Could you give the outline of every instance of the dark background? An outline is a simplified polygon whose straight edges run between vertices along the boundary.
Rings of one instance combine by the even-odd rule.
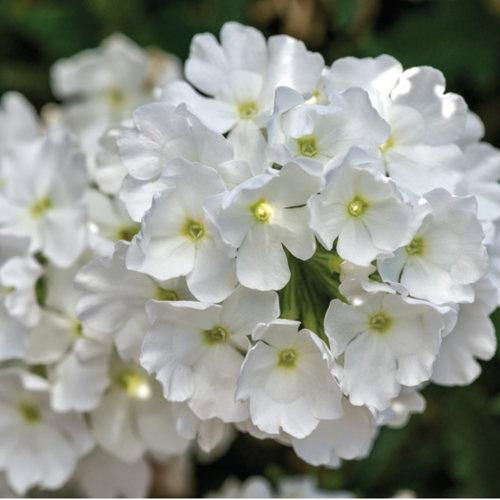
[[[256,26],[267,35],[284,32],[304,40],[310,49],[320,51],[328,64],[343,55],[372,56],[385,52],[398,58],[404,66],[433,65],[444,72],[450,90],[464,95],[472,110],[478,113],[486,125],[486,139],[498,147],[500,143],[500,0],[438,0],[430,1],[387,0],[46,0],[0,0],[0,93],[13,89],[21,91],[38,107],[52,100],[48,77],[50,66],[58,59],[98,45],[102,38],[116,31],[121,31],[143,46],[156,46],[177,55],[184,60],[188,55],[190,40],[195,33],[209,31],[217,34],[224,21],[235,20]],[[500,496],[500,357],[498,353],[493,361],[483,364],[483,374],[473,385],[463,388],[428,387],[424,392],[428,405],[425,414],[415,417],[401,430],[383,430],[370,457],[362,461],[346,463],[338,472],[309,467],[295,457],[292,451],[270,442],[259,442],[241,435],[224,458],[210,465],[198,465],[195,474],[197,495],[218,487],[229,474],[243,478],[262,473],[274,481],[282,474],[308,473],[318,477],[322,488],[347,489],[360,496],[392,496],[397,489],[410,488],[419,496]],[[494,317],[500,331],[500,314],[498,310]]]

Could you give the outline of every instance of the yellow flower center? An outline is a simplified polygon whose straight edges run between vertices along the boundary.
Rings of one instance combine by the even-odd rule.
[[[43,216],[47,211],[53,207],[51,199],[47,197],[42,197],[35,202],[30,208],[30,213],[33,218],[38,218]]]
[[[307,135],[296,139],[297,144],[300,156],[309,157],[311,158],[317,156],[318,152],[317,141],[316,137],[312,135]]]
[[[405,247],[406,253],[410,256],[422,256],[424,252],[425,248],[425,243],[422,237],[416,237]]]
[[[294,367],[297,361],[298,355],[297,351],[293,349],[285,349],[278,352],[278,366],[280,367],[289,369]]]
[[[395,145],[394,139],[391,135],[384,143],[379,146],[380,151],[383,153],[385,153]]]
[[[125,94],[120,89],[116,87],[113,87],[108,90],[107,97],[111,107],[117,109],[115,108],[120,108],[124,105],[125,101]]]
[[[206,234],[206,230],[205,225],[201,222],[192,219],[188,219],[185,223],[181,232],[190,239],[194,241],[198,241],[202,239]]]
[[[244,120],[248,120],[254,117],[258,112],[258,107],[255,101],[249,101],[245,102],[238,105],[238,113],[240,118]]]
[[[228,338],[228,333],[222,326],[216,326],[210,329],[202,331],[204,338],[205,342],[210,345],[225,343]]]
[[[271,220],[274,213],[274,209],[271,204],[264,199],[260,199],[252,205],[250,206],[250,210],[255,220],[260,223],[269,223]]]
[[[151,393],[151,388],[147,377],[131,370],[125,370],[118,375],[117,380],[118,386],[125,391],[130,398],[139,399],[146,399],[150,397]]]
[[[156,299],[162,301],[175,301],[179,300],[179,297],[176,291],[171,289],[164,289],[160,287],[157,287],[156,291],[155,296]]]
[[[83,328],[82,324],[79,320],[75,320],[72,325],[72,331],[73,335],[77,338],[79,338],[83,337]]]
[[[383,312],[379,312],[371,316],[369,320],[369,325],[370,329],[378,333],[384,333],[388,331],[392,324],[392,319]]]
[[[33,424],[39,422],[41,419],[41,414],[39,409],[35,402],[27,401],[20,401],[18,404],[18,410],[23,419],[28,423]]]
[[[355,217],[359,217],[363,215],[366,211],[368,207],[368,203],[359,196],[355,196],[347,206],[347,211],[350,216]]]

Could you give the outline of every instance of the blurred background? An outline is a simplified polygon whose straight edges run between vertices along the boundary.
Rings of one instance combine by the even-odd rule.
[[[98,45],[103,37],[120,30],[141,45],[158,47],[186,59],[193,34],[206,31],[217,34],[224,21],[233,20],[256,26],[266,34],[287,33],[303,40],[310,49],[321,52],[327,63],[346,55],[362,57],[388,53],[399,59],[404,66],[431,65],[443,71],[448,83],[448,90],[462,94],[486,125],[486,140],[500,147],[500,0],[115,0],[0,0],[0,94],[8,90],[19,90],[39,108],[48,101],[54,101],[49,84],[49,68],[58,59]],[[483,373],[475,383],[465,388],[429,387],[422,392],[427,400],[427,411],[422,415],[413,417],[407,426],[399,430],[383,429],[368,460],[347,463],[338,471],[310,467],[295,457],[292,451],[273,443],[256,441],[247,436],[239,436],[224,457],[212,463],[196,463],[190,495],[202,495],[217,488],[229,474],[242,478],[262,473],[275,482],[281,475],[308,474],[317,477],[322,488],[348,490],[359,496],[392,496],[397,490],[412,489],[417,496],[486,497],[500,496],[500,356],[497,352],[496,358],[483,366]],[[492,316],[500,332],[500,309]]]

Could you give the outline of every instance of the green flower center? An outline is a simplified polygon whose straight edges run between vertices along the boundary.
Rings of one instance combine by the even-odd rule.
[[[30,401],[20,401],[18,404],[18,410],[23,419],[28,423],[33,424],[39,422],[41,419],[41,414],[39,409],[37,405]]]
[[[274,213],[274,209],[272,205],[264,199],[260,199],[252,205],[250,206],[250,210],[255,220],[260,223],[269,223]]]
[[[120,108],[124,105],[125,101],[125,96],[123,92],[118,88],[116,87],[111,87],[113,88],[109,89],[107,95],[109,103],[112,108]]]
[[[151,388],[147,377],[131,370],[125,370],[118,375],[117,379],[117,383],[120,388],[123,389],[130,398],[139,399],[147,399],[151,394]]]
[[[188,219],[185,223],[182,230],[183,234],[193,241],[198,241],[202,239],[206,234],[206,230],[205,225],[201,222],[192,219]]]
[[[289,369],[294,367],[297,361],[298,355],[297,351],[293,349],[285,349],[278,352],[278,366],[280,367]]]
[[[177,301],[179,300],[179,296],[175,290],[169,289],[164,289],[160,287],[157,287],[155,295],[155,299],[157,300],[164,301]]]
[[[205,342],[210,345],[220,344],[226,342],[228,338],[228,333],[222,326],[216,326],[210,329],[202,331],[204,338]]]
[[[311,158],[317,156],[318,152],[317,141],[315,136],[311,135],[307,135],[296,139],[297,144],[300,156],[309,157]]]
[[[370,329],[379,333],[384,333],[388,331],[392,324],[392,319],[383,312],[379,312],[371,316],[369,320],[369,325]]]
[[[347,206],[347,211],[349,215],[356,218],[361,216],[365,213],[369,206],[367,202],[359,196],[355,196]]]
[[[238,113],[240,118],[244,120],[248,120],[254,117],[258,112],[258,107],[255,101],[249,101],[247,102],[241,103],[238,107]]]
[[[73,335],[77,338],[79,338],[83,337],[83,328],[82,324],[79,320],[75,320],[72,325],[72,331]]]
[[[120,240],[131,241],[134,236],[136,235],[140,228],[140,226],[136,224],[130,224],[132,225],[120,227],[116,231],[116,239]]]
[[[422,256],[424,252],[425,248],[425,246],[424,241],[422,237],[415,237],[409,244],[405,246],[406,253],[410,256]]]
[[[53,207],[52,200],[48,197],[42,197],[35,202],[30,208],[30,213],[33,218],[39,218],[43,216],[47,211]]]

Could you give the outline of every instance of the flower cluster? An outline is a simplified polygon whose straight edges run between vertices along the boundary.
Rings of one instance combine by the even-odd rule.
[[[326,66],[320,54],[308,51],[302,42],[281,34],[267,39],[254,28],[227,22],[220,32],[220,42],[210,33],[194,36],[183,82],[175,59],[157,52],[147,52],[118,34],[103,42],[101,47],[56,63],[52,75],[54,92],[64,103],[44,110],[41,122],[29,104],[16,92],[4,95],[0,109],[0,427],[0,468],[14,492],[23,494],[32,487],[55,489],[71,479],[91,494],[137,496],[145,493],[150,479],[145,459],[158,461],[195,452],[223,453],[236,430],[292,447],[298,456],[313,465],[339,466],[342,461],[367,456],[380,426],[404,426],[411,413],[424,411],[425,402],[419,391],[426,384],[465,385],[480,375],[479,360],[488,360],[497,349],[490,314],[500,302],[500,152],[482,141],[483,126],[460,96],[446,92],[443,74],[431,67],[404,68],[391,56],[362,59],[347,57]],[[100,490],[96,491],[94,478],[105,467],[110,473]]]

